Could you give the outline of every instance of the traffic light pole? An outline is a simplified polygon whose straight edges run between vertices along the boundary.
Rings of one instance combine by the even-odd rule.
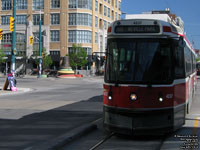
[[[42,76],[42,34],[41,29],[42,25],[41,14],[41,9],[40,11],[40,18],[39,31],[39,71],[38,78],[41,78]]]
[[[16,0],[13,0],[13,11],[14,25],[14,31],[12,33],[12,45],[11,54],[12,52],[11,61],[11,70],[10,70],[13,75],[15,74],[15,61],[16,47]]]

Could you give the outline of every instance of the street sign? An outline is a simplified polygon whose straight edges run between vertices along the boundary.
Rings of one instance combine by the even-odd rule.
[[[14,55],[18,54],[17,53],[16,47],[13,52],[14,52]]]
[[[13,45],[9,44],[4,44],[3,47],[11,47]]]

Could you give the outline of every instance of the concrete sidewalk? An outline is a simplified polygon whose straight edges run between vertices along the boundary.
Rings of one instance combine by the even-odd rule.
[[[8,90],[4,90],[0,89],[0,95],[4,95],[13,94],[19,94],[32,91],[35,89],[29,88],[20,88],[22,87],[18,88],[17,86],[17,91],[13,91],[9,90],[9,87]]]

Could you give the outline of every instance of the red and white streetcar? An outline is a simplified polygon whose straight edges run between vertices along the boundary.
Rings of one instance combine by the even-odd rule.
[[[129,15],[126,19],[113,22],[108,29],[105,74],[105,78],[103,98],[104,108],[104,118],[103,120],[105,129],[112,132],[135,135],[133,134],[164,134],[168,132],[174,131],[184,125],[186,114],[189,113],[195,90],[196,81],[196,69],[195,52],[191,45],[184,34],[183,22],[180,17],[168,14],[143,14],[139,15]]]

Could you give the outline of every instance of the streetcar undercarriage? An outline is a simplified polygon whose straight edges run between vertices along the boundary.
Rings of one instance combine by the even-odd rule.
[[[114,107],[104,106],[104,126],[107,131],[131,135],[146,135],[151,134],[149,135],[165,134],[174,131],[184,125],[185,121],[185,105],[182,105],[182,106],[174,108],[163,109],[155,110],[139,111],[141,110],[125,109],[116,108]]]

